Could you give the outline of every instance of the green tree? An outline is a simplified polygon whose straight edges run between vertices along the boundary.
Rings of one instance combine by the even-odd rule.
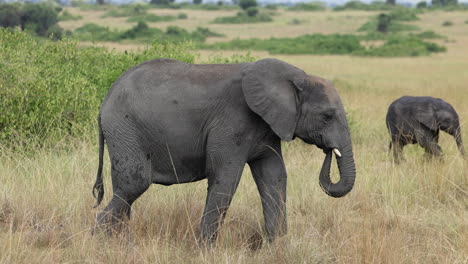
[[[0,26],[3,27],[15,27],[21,24],[21,10],[19,5],[15,4],[9,4],[3,3],[5,4],[0,4]]]
[[[258,5],[256,0],[240,0],[239,2],[239,6],[244,10],[246,10],[251,7],[257,7]]]
[[[377,31],[384,33],[387,33],[389,29],[390,23],[391,25],[391,20],[392,20],[391,16],[390,16],[386,14],[382,13],[378,15],[378,18]]]
[[[175,0],[150,0],[151,5],[152,4],[159,5],[170,5],[170,4],[175,2]]]
[[[395,5],[396,4],[396,0],[386,0],[386,4],[391,5]]]
[[[196,4],[197,5],[202,3],[202,0],[193,0],[193,4]]]
[[[416,8],[427,8],[427,2],[425,1],[420,1],[422,2],[418,2],[416,6]]]
[[[432,0],[432,2],[431,2],[433,6],[443,6],[452,5],[456,5],[458,4],[458,0]]]

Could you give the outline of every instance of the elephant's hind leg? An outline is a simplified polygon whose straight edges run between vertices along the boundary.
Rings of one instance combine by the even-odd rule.
[[[121,223],[130,217],[131,206],[136,199],[149,188],[151,181],[150,169],[151,163],[149,156],[145,155],[135,142],[120,142],[118,146],[111,141],[108,141],[110,157],[112,162],[111,168],[113,191],[112,199],[102,212],[98,215],[97,219],[99,224],[109,226],[113,229],[118,229]]]

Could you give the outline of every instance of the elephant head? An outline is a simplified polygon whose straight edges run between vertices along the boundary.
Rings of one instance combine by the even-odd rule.
[[[333,197],[341,197],[350,192],[353,187],[355,179],[355,165],[353,156],[351,138],[344,108],[336,90],[330,82],[321,78],[308,75],[303,71],[287,63],[274,59],[263,59],[252,64],[243,72],[242,83],[242,88],[247,103],[251,110],[260,116],[269,124],[272,129],[282,140],[289,141],[297,137],[309,144],[313,144],[323,150],[326,155],[322,167],[319,178],[322,189],[329,195]],[[335,153],[340,173],[340,179],[337,183],[333,183],[330,178],[330,169],[332,157],[332,153]]]
[[[458,148],[463,157],[465,153],[461,135],[461,131],[459,119],[458,115],[454,108],[448,103],[441,99],[435,99],[433,104],[427,105],[428,109],[420,109],[415,115],[416,119],[422,124],[430,129],[434,131],[439,130],[439,129],[453,136],[456,142]]]

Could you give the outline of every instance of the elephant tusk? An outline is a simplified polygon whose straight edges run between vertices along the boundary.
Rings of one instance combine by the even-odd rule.
[[[333,151],[336,155],[337,156],[341,158],[342,156],[340,152],[337,148],[333,148]]]

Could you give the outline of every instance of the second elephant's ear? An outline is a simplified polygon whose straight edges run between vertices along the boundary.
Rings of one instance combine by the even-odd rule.
[[[435,130],[434,131],[438,129],[438,126],[436,118],[436,114],[433,108],[429,105],[421,105],[423,106],[418,106],[414,109],[413,110],[413,115],[416,121],[423,125],[431,130]]]
[[[302,89],[295,84],[303,82],[307,75],[301,70],[291,65],[279,60],[273,59],[266,59],[255,62],[243,71],[242,87],[245,98],[249,108],[264,119],[270,126],[275,133],[283,140],[290,141],[293,137],[297,121],[298,106],[297,105],[297,90]]]

